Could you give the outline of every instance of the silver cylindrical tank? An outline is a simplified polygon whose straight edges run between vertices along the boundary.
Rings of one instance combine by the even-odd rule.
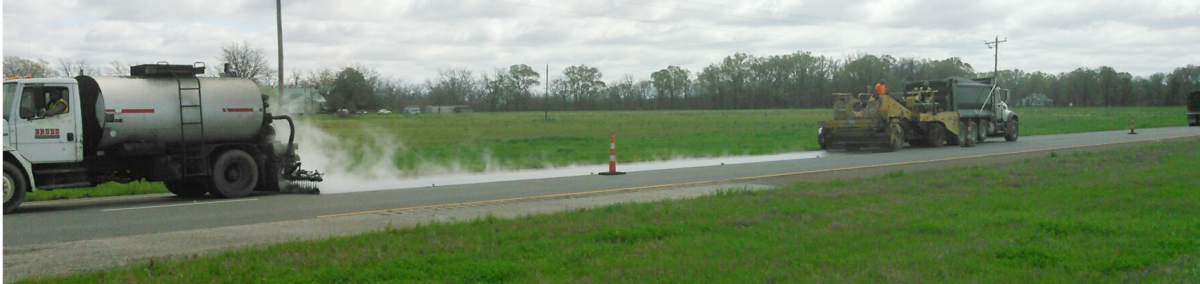
[[[94,77],[100,92],[96,107],[100,123],[103,132],[99,138],[98,149],[104,149],[128,143],[160,143],[168,145],[177,145],[186,138],[191,143],[203,141],[209,143],[252,142],[263,128],[264,104],[260,90],[254,82],[244,78],[200,78],[186,77],[178,79],[171,77]],[[198,131],[203,126],[203,135]],[[195,89],[198,81],[199,91]]]

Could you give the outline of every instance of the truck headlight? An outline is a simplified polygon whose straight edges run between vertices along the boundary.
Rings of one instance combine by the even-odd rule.
[[[823,133],[823,127],[819,127],[818,130],[818,135],[824,134]]]

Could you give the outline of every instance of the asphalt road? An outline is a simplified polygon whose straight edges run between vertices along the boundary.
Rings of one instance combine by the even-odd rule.
[[[919,167],[924,163],[950,161],[971,157],[976,160],[1041,151],[1200,136],[1200,128],[1175,127],[1139,130],[1139,135],[1130,135],[1123,131],[1025,137],[1016,142],[1006,142],[1001,138],[992,138],[976,147],[910,148],[891,153],[856,152],[834,152],[827,156],[813,159],[637,172],[621,176],[585,176],[392,190],[328,195],[258,195],[242,199],[224,200],[207,198],[186,199],[169,196],[138,197],[98,200],[31,203],[24,205],[18,214],[3,215],[5,253],[26,246],[172,232],[202,230],[226,227],[318,218],[333,219],[365,214],[376,214],[394,209],[446,204],[478,203],[496,200],[509,200],[549,195],[559,197],[582,193],[592,194],[681,185],[696,185],[721,182],[775,179],[779,182],[795,182],[801,172],[823,172],[841,169],[858,169],[886,165],[892,168]]]

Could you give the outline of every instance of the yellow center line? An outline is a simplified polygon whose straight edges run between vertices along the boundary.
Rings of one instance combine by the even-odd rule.
[[[1094,147],[1144,142],[1159,141],[1192,137],[1200,137],[1200,135],[1184,135],[1180,136],[1155,139],[1104,143],[1054,148],[978,155],[928,160],[891,163],[830,169],[793,172],[724,179],[662,184],[632,187],[598,190],[507,198],[465,202],[448,203],[394,208],[324,215],[317,216],[317,218],[335,218],[359,215],[442,208],[537,200],[590,195],[671,187],[699,185],[792,176],[823,173],[839,171],[879,168],[928,163],[932,163],[1010,155]]]

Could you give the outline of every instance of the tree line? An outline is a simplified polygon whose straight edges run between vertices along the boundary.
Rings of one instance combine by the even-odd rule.
[[[314,88],[326,99],[329,109],[371,110],[433,105],[466,105],[477,111],[602,110],[764,109],[777,108],[823,108],[832,104],[832,93],[865,92],[877,81],[886,80],[893,91],[899,90],[904,82],[944,78],[952,76],[993,77],[992,72],[978,72],[969,64],[956,57],[939,60],[858,53],[838,58],[803,52],[781,55],[757,56],[737,52],[696,72],[672,65],[641,78],[628,74],[607,80],[599,68],[582,64],[566,67],[549,79],[549,86],[543,85],[548,78],[531,65],[517,64],[478,74],[465,68],[444,69],[423,82],[409,83],[384,75],[363,64],[303,71],[292,70],[285,81],[285,86]],[[1018,70],[1000,70],[998,78],[1002,86],[1013,90],[1010,104],[1018,106],[1170,106],[1183,104],[1187,93],[1200,88],[1200,67],[1188,64],[1169,73],[1161,72],[1143,78],[1110,67],[1082,68],[1056,74]],[[67,77],[78,75],[128,75],[128,65],[115,61],[99,68],[80,60],[61,59],[57,63],[6,56],[4,60],[4,76]],[[235,75],[250,78],[263,85],[274,85],[274,71],[261,50],[242,42],[224,45],[217,60],[230,63]]]

